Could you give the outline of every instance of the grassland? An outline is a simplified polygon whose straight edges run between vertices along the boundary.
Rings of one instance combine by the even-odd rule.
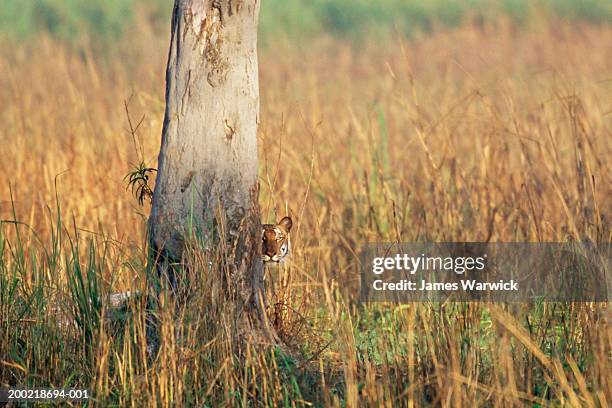
[[[94,397],[92,406],[311,406],[386,406],[563,405],[608,406],[612,398],[611,334],[607,304],[358,304],[355,289],[359,272],[356,254],[361,243],[375,241],[549,241],[588,240],[608,244],[611,239],[612,26],[544,20],[521,26],[501,16],[496,19],[374,44],[350,45],[324,37],[301,46],[269,46],[260,56],[262,109],[260,131],[261,203],[265,222],[291,213],[295,220],[292,263],[274,275],[276,301],[270,317],[294,354],[250,349],[238,359],[235,353],[226,303],[210,283],[207,258],[196,250],[188,257],[198,274],[189,308],[178,312],[167,302],[160,307],[161,343],[158,359],[146,358],[144,304],[134,301],[125,324],[105,324],[104,294],[124,290],[147,290],[145,223],[148,207],[140,207],[125,186],[124,176],[142,160],[155,167],[163,115],[163,76],[168,39],[145,19],[138,19],[107,55],[86,47],[77,50],[43,34],[28,42],[0,46],[0,356],[0,385],[89,387]],[[134,141],[128,130],[124,101],[135,124],[144,118]],[[63,315],[78,323],[58,327]]]

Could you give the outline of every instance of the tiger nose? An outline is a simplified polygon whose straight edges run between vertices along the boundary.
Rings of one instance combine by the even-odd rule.
[[[274,251],[270,249],[266,249],[265,252],[265,254],[271,257],[274,255]]]

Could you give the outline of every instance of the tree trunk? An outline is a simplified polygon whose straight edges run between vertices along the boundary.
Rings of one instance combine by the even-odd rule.
[[[161,273],[169,278],[172,285],[177,285],[176,275],[183,268],[170,266],[182,263],[186,240],[195,238],[206,247],[221,250],[229,265],[229,276],[224,285],[232,301],[237,303],[237,310],[243,310],[237,318],[238,327],[248,336],[264,334],[268,341],[276,341],[276,335],[269,329],[259,301],[263,294],[263,267],[260,255],[260,221],[258,201],[258,161],[256,136],[259,111],[257,44],[257,29],[260,0],[175,0],[172,19],[172,30],[166,77],[166,107],[158,165],[158,172],[149,224],[151,246],[161,261]]]

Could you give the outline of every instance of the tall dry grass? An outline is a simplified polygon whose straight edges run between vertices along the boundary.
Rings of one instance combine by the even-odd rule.
[[[260,132],[261,202],[264,222],[290,213],[294,218],[292,263],[273,274],[275,306],[269,315],[294,354],[251,348],[238,359],[231,339],[231,312],[217,288],[211,286],[207,255],[195,249],[189,259],[198,275],[194,277],[189,308],[178,310],[163,295],[159,312],[160,350],[156,360],[147,358],[144,302],[134,300],[123,324],[105,325],[103,295],[117,290],[147,290],[145,231],[146,212],[125,189],[124,175],[142,160],[155,167],[163,114],[163,76],[167,41],[142,24],[106,58],[89,49],[77,52],[45,38],[29,45],[3,45],[0,51],[0,303],[0,385],[83,386],[93,391],[92,405],[155,406],[284,405],[376,406],[571,405],[607,406],[612,397],[611,338],[606,305],[581,303],[508,305],[460,304],[362,305],[357,302],[359,244],[373,241],[550,241],[587,240],[609,244],[611,237],[610,164],[612,121],[612,28],[541,23],[522,29],[501,21],[494,25],[468,26],[427,36],[356,48],[327,39],[269,49],[260,56],[262,104]],[[135,124],[144,118],[134,141],[128,131],[124,101]],[[57,328],[58,309],[79,323]]]

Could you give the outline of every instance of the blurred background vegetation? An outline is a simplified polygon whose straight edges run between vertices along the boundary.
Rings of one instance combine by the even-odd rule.
[[[550,17],[594,23],[612,23],[612,0],[376,0],[263,0],[261,15],[261,33],[263,44],[269,44],[271,38],[283,38],[300,41],[316,36],[327,35],[359,41],[370,38],[379,38],[397,33],[410,36],[417,32],[428,32],[437,27],[453,27],[469,21],[481,22],[496,21],[505,16],[517,24],[526,24],[539,17]],[[85,41],[89,43],[107,44],[123,35],[137,16],[145,17],[152,27],[160,30],[169,30],[169,19],[173,0],[0,0],[0,34],[19,41],[41,32],[75,44]]]

